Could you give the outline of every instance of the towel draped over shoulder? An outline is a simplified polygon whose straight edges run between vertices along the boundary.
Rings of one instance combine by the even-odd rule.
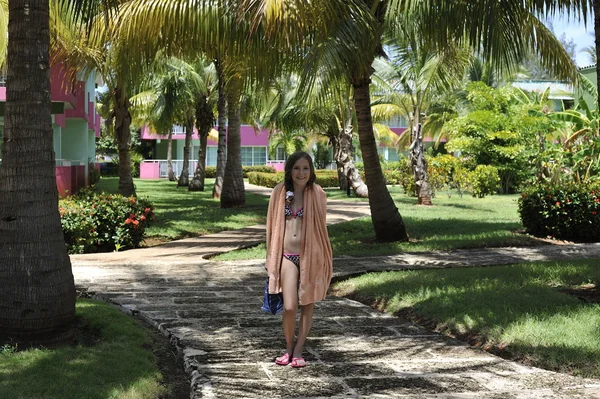
[[[326,194],[320,186],[314,183],[310,187],[306,186],[303,197],[304,215],[302,225],[300,252],[300,268],[299,301],[301,306],[325,299],[332,275],[332,250],[326,226]],[[285,183],[280,183],[273,190],[269,203],[267,219],[267,236],[266,241],[267,251],[266,266],[269,276],[269,293],[273,294],[281,292],[280,276],[285,228],[285,217],[284,213],[285,201]]]

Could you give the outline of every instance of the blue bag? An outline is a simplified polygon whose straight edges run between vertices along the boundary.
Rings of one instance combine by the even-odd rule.
[[[272,313],[273,315],[283,313],[283,297],[281,293],[275,294],[269,294],[269,278],[267,277],[264,288],[264,297],[263,304],[261,310],[267,313]]]

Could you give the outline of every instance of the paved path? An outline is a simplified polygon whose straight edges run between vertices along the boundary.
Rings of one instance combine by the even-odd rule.
[[[306,346],[308,367],[299,370],[273,365],[272,360],[284,347],[279,317],[260,313],[264,276],[263,261],[217,262],[206,260],[202,256],[261,241],[264,236],[264,227],[256,226],[242,231],[184,240],[148,249],[133,250],[115,254],[71,256],[77,286],[97,295],[146,320],[164,333],[184,354],[185,367],[191,378],[191,398],[457,398],[507,399],[512,398],[600,398],[600,381],[582,379],[525,366],[496,357],[456,341],[428,331],[399,318],[377,312],[355,301],[333,297],[317,304],[314,326]],[[534,260],[600,257],[600,245],[527,247],[412,254],[367,258],[335,258],[334,263],[335,278],[366,271],[467,266],[520,262]],[[367,214],[369,209],[360,204],[329,203],[330,221]]]

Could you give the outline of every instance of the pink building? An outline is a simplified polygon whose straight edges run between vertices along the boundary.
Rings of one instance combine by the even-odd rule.
[[[246,166],[263,165],[271,165],[282,172],[285,161],[285,155],[282,148],[278,148],[274,156],[270,157],[268,153],[268,144],[269,134],[266,129],[258,133],[250,126],[244,124],[241,128],[241,149],[242,165]],[[153,159],[147,159],[140,165],[140,179],[155,179],[167,177],[167,135],[152,134],[148,128],[143,128],[140,139],[153,142]],[[183,151],[185,138],[185,129],[181,126],[174,125],[173,130],[172,155],[174,171],[177,176],[182,166]],[[207,146],[207,153],[206,162],[207,166],[216,166],[217,158],[217,143],[209,140]],[[198,150],[200,144],[196,129],[194,130],[192,146],[190,173],[195,169]],[[398,151],[392,148],[380,147],[380,153],[387,159],[393,161],[398,159]],[[401,127],[395,127],[391,130],[400,135],[407,128]]]
[[[66,196],[89,184],[89,176],[90,168],[95,168],[95,139],[100,133],[100,118],[95,109],[95,94],[96,84],[95,73],[85,80],[79,76],[75,82],[69,81],[62,64],[56,64],[51,69],[52,122],[54,147],[56,162],[56,181],[60,196]],[[0,102],[3,106],[6,99],[5,79],[0,79]],[[2,142],[4,122],[3,116],[4,108],[2,105],[0,116],[0,147]]]

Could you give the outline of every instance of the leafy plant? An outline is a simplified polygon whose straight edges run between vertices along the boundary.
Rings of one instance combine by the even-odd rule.
[[[537,186],[523,192],[519,201],[519,212],[523,225],[528,233],[540,237],[549,237],[584,242],[595,242],[600,241],[600,185],[562,184],[550,186]]]
[[[154,218],[153,206],[148,200],[131,197],[127,198],[117,194],[95,193],[93,187],[82,190],[77,194],[59,201],[59,209],[63,231],[69,253],[83,253],[117,251],[124,249],[138,247],[144,235],[146,229]]]

